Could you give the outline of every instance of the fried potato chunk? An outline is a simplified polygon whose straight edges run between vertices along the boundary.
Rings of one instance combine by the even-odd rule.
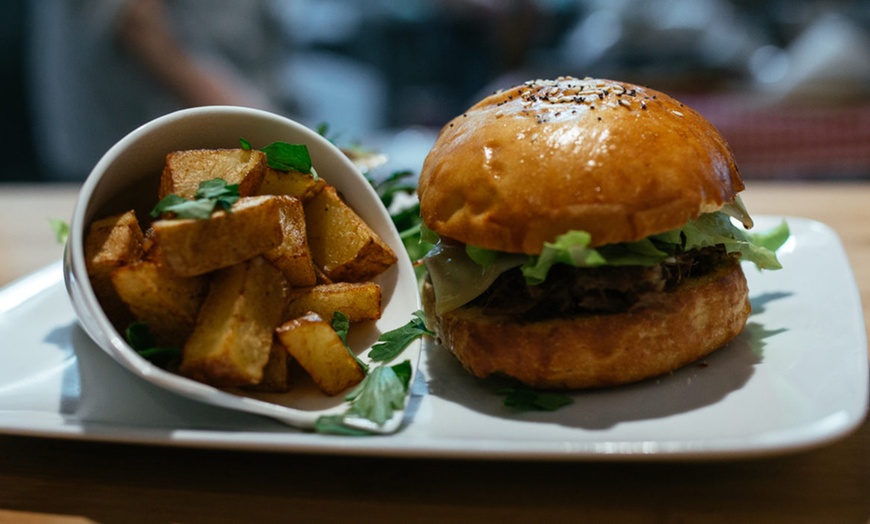
[[[329,185],[305,206],[306,220],[309,245],[314,261],[328,278],[335,282],[343,281],[356,282],[371,279],[384,271],[398,260],[395,253],[339,196],[335,188]]]
[[[262,183],[266,167],[266,156],[262,151],[239,149],[202,149],[171,152],[167,155],[159,186],[158,199],[173,194],[189,199],[193,198],[201,182],[219,178],[223,179],[229,184],[238,184],[240,197],[256,195]]]
[[[306,203],[319,194],[327,184],[323,179],[316,179],[310,174],[305,174],[294,170],[284,171],[280,171],[267,167],[259,190],[259,194],[284,195],[292,196],[298,198],[303,204]]]
[[[267,393],[285,393],[291,390],[293,385],[293,376],[292,371],[293,363],[293,359],[284,346],[276,338],[273,342],[267,362],[263,369],[263,375],[261,381],[257,384],[245,387],[246,390]]]
[[[207,220],[193,219],[159,219],[152,224],[154,239],[158,247],[157,252],[171,269],[182,276],[196,276],[236,264],[275,248],[281,244],[284,234],[281,223],[282,205],[278,197],[271,196],[241,197],[232,207],[230,212],[216,211]]]
[[[302,287],[315,285],[317,278],[307,239],[304,210],[301,203],[297,198],[289,196],[276,196],[281,205],[280,223],[283,234],[283,239],[279,246],[265,253],[264,256],[278,268],[285,276],[292,287]]]
[[[180,373],[199,381],[217,386],[240,386],[257,384],[262,381],[264,368],[269,358],[275,328],[280,324],[286,297],[286,284],[280,271],[262,257],[258,256],[245,262],[220,270],[214,274],[208,294],[200,309],[194,329],[183,348],[182,361],[179,368]]]
[[[108,317],[117,326],[132,320],[129,310],[118,295],[112,282],[112,272],[118,268],[138,261],[143,257],[144,251],[143,245],[144,235],[133,210],[96,220],[91,223],[85,242],[85,259],[87,271],[94,291]]]
[[[314,312],[282,324],[276,331],[279,339],[285,348],[310,376],[318,387],[326,394],[332,396],[338,394],[362,381],[366,374],[349,352],[339,336],[328,322]]]
[[[302,316],[312,311],[325,319],[332,319],[337,310],[346,316],[351,323],[369,320],[378,320],[382,314],[382,295],[380,286],[372,282],[351,283],[341,282],[302,288],[297,288],[292,290],[289,295],[287,309],[285,313],[287,320]]]
[[[182,277],[155,261],[145,260],[115,269],[111,275],[113,285],[117,293],[137,319],[146,322],[157,341],[161,346],[181,347],[193,329],[200,306],[208,290],[208,281],[206,277]]]

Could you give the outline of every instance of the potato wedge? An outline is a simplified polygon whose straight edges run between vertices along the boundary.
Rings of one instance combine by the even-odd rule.
[[[370,279],[384,271],[397,261],[397,257],[390,247],[341,199],[333,186],[327,186],[305,206],[308,240],[314,262],[333,281],[357,282]]]
[[[284,393],[290,391],[293,385],[292,374],[293,359],[286,349],[276,338],[273,342],[267,362],[263,369],[263,375],[261,381],[257,384],[245,387],[246,390],[267,393]]]
[[[275,329],[280,323],[286,298],[286,284],[280,271],[262,257],[257,257],[221,270],[215,273],[207,296],[201,308],[193,331],[183,348],[182,362],[179,368],[180,373],[199,381],[217,386],[239,386],[256,384],[262,381],[264,367],[268,361]]]
[[[351,323],[369,320],[377,320],[382,316],[381,289],[379,285],[372,282],[350,283],[343,282],[339,283],[292,289],[289,295],[285,318],[290,319],[302,316],[309,312],[313,312],[325,319],[331,320],[335,312],[339,311],[345,315]]]
[[[322,179],[316,179],[310,174],[306,174],[296,171],[280,171],[267,167],[259,190],[259,194],[264,195],[288,195],[299,199],[303,204],[306,203],[316,196],[328,184]]]
[[[304,210],[299,200],[294,197],[284,195],[275,197],[281,202],[281,216],[280,221],[283,234],[281,245],[263,254],[266,258],[282,271],[292,287],[302,287],[315,285],[317,279],[313,262],[308,244],[305,222]]]
[[[231,212],[215,211],[208,220],[190,219],[157,219],[152,225],[155,241],[158,246],[157,252],[171,269],[182,276],[196,276],[236,264],[273,249],[280,245],[284,237],[281,222],[282,205],[280,198],[273,196],[242,197],[233,206]]]
[[[111,275],[113,285],[118,295],[127,305],[137,319],[147,323],[151,332],[161,346],[182,347],[193,329],[198,312],[208,290],[208,281],[206,277],[182,277],[157,262],[146,260],[116,268]]]
[[[223,179],[229,184],[238,184],[240,197],[257,195],[263,180],[266,166],[266,154],[257,150],[240,149],[207,149],[176,151],[167,155],[159,186],[158,196],[159,200],[171,193],[189,199],[193,198],[201,182],[219,178]]]
[[[144,251],[143,245],[144,235],[133,210],[96,220],[91,223],[85,242],[85,260],[92,287],[106,314],[116,327],[120,327],[133,320],[131,313],[116,291],[111,278],[112,272],[118,268],[138,261],[143,257]]]
[[[328,322],[315,313],[311,313],[284,323],[276,331],[279,339],[285,348],[310,376],[318,387],[327,395],[334,396],[359,383],[364,379],[365,373],[344,345],[341,339]]]

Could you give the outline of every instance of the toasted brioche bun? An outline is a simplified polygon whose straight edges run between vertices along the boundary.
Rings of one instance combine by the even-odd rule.
[[[591,314],[529,322],[518,321],[517,317],[487,316],[480,307],[467,306],[439,315],[435,314],[433,289],[430,282],[423,283],[423,301],[429,326],[435,331],[440,344],[449,349],[470,373],[479,377],[494,375],[511,377],[531,387],[545,389],[578,389],[620,385],[662,375],[704,357],[736,336],[743,328],[750,312],[746,280],[739,263],[736,261],[702,277],[689,279],[672,291],[652,294],[640,304],[624,313],[595,315]]]
[[[570,229],[590,232],[592,246],[637,240],[678,227],[705,212],[716,211],[744,188],[730,150],[718,131],[697,113],[667,95],[648,88],[617,81],[563,77],[553,81],[534,81],[491,95],[448,123],[441,131],[422,168],[418,187],[423,221],[433,231],[461,242],[499,251],[537,254],[544,244]]]

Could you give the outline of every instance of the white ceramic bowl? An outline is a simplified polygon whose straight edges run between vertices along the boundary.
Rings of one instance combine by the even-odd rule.
[[[156,119],[133,131],[108,150],[92,171],[82,187],[72,216],[64,260],[64,273],[67,290],[82,327],[95,342],[121,364],[143,379],[187,397],[227,408],[266,415],[298,427],[310,428],[320,415],[342,413],[347,407],[340,396],[331,398],[303,385],[284,395],[259,395],[225,391],[178,376],[153,365],[139,356],[114,328],[101,308],[88,278],[83,245],[89,224],[97,218],[132,209],[142,218],[156,204],[159,178],[167,153],[183,149],[240,147],[240,137],[259,148],[275,141],[306,144],[318,175],[343,193],[349,205],[399,254],[399,262],[379,277],[385,306],[382,319],[353,333],[349,343],[365,361],[367,348],[377,339],[378,334],[404,325],[420,307],[416,278],[393,223],[370,184],[340,150],[317,133],[287,118],[263,111],[245,108],[217,106],[182,110]],[[416,371],[421,345],[416,342],[402,356],[410,359]],[[379,430],[393,432],[401,423],[401,412]]]

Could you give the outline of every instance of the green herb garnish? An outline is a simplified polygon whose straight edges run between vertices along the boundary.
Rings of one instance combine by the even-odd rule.
[[[348,317],[339,311],[335,311],[331,322],[331,326],[338,335],[347,351],[353,358],[366,374],[369,372],[369,366],[358,357],[351,349],[348,345],[347,340],[350,324]]]
[[[307,146],[303,144],[292,144],[278,141],[270,144],[259,150],[266,154],[267,164],[274,169],[281,171],[287,171],[291,170],[300,172],[306,174],[310,174],[316,179],[318,178],[317,174],[313,167],[312,162]],[[242,138],[239,138],[243,150],[252,150],[253,148],[250,142]]]
[[[127,328],[125,334],[128,344],[141,356],[147,360],[160,367],[165,368],[182,357],[180,348],[174,347],[166,347],[158,346],[154,337],[147,323],[141,321],[137,321],[130,324]]]
[[[434,244],[427,241],[422,225],[419,202],[415,202],[399,209],[394,209],[394,203],[398,194],[414,195],[416,191],[416,184],[406,180],[413,178],[413,172],[405,170],[406,171],[397,171],[380,181],[374,179],[368,173],[364,173],[366,177],[379,196],[384,206],[389,212],[392,220],[399,233],[406,251],[412,262],[420,260],[430,251]],[[418,279],[423,277],[425,270],[421,265],[414,269]]]
[[[313,174],[312,169],[312,163],[307,146],[300,144],[290,144],[282,142],[274,142],[261,150],[267,155],[267,162],[270,167],[282,171],[293,170],[308,174]]]
[[[517,412],[540,411],[555,411],[574,402],[570,397],[558,393],[542,391],[538,391],[531,389],[514,387],[501,389],[498,393],[505,396],[504,405]]]
[[[379,425],[385,424],[393,415],[395,411],[403,408],[411,374],[411,362],[407,360],[393,366],[379,366],[372,370],[358,387],[345,398],[352,403],[348,414],[356,415],[374,422]]]
[[[409,359],[391,366],[384,364],[369,370],[363,381],[344,398],[351,404],[345,414],[319,417],[315,424],[315,431],[322,433],[349,435],[367,435],[372,433],[345,425],[345,417],[361,417],[381,425],[385,424],[393,415],[395,411],[403,408],[408,390],[412,373],[412,367]],[[423,322],[422,312],[418,311],[409,323],[401,327],[383,334],[379,339],[380,343],[375,345],[369,355],[376,353],[375,349],[380,347],[378,362],[396,359],[413,340],[425,334],[431,334]],[[333,319],[333,327],[340,336],[346,336],[343,314],[338,314]]]
[[[317,433],[348,436],[368,436],[373,433],[364,429],[357,428],[345,425],[345,415],[324,415],[315,420],[314,428]]]
[[[70,232],[70,227],[68,223],[62,220],[53,218],[49,218],[49,223],[52,230],[55,236],[56,240],[59,244],[63,244],[66,242]]]
[[[330,125],[326,122],[322,122],[316,126],[315,130],[318,134],[326,139],[335,145],[339,137],[338,133],[330,135]]]
[[[228,185],[225,180],[218,178],[201,182],[192,200],[171,193],[159,201],[149,214],[154,218],[159,218],[165,213],[173,213],[176,218],[183,219],[209,219],[216,209],[230,211],[232,206],[239,198],[239,184]]]
[[[319,417],[315,423],[315,431],[322,433],[349,435],[371,435],[371,432],[347,425],[346,418],[356,416],[369,420],[381,426],[391,419],[395,412],[403,408],[408,390],[412,370],[410,361],[406,360],[393,366],[382,365],[373,369],[354,390],[344,398],[351,404],[345,414]]]
[[[381,199],[385,207],[390,208],[396,195],[401,193],[412,194],[416,191],[416,185],[413,183],[408,183],[407,180],[413,177],[413,173],[408,170],[394,172],[390,175],[380,181],[376,181],[369,176],[367,177]]]
[[[343,343],[347,346],[347,337],[350,326],[350,322],[347,316],[339,311],[335,311],[332,318],[331,323],[332,328],[336,331]]]
[[[400,354],[412,341],[423,335],[429,335],[433,337],[434,333],[426,327],[423,312],[417,310],[414,314],[414,318],[405,325],[399,328],[383,334],[379,337],[378,341],[372,348],[369,354],[369,358],[374,361],[379,362],[390,361]]]

